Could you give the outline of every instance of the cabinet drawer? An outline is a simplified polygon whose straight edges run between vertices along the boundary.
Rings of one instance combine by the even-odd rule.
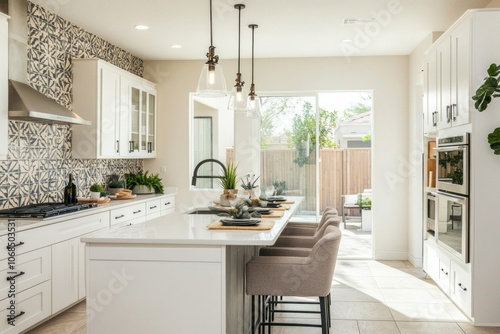
[[[156,199],[154,200],[148,201],[146,204],[146,214],[148,217],[148,219],[159,216],[161,208],[161,199]],[[155,215],[158,214],[157,216]]]
[[[439,260],[439,269],[438,278],[437,282],[444,291],[448,293],[450,284],[450,277],[451,273],[450,268],[450,261],[449,259],[440,257]]]
[[[110,211],[110,224],[112,225],[145,216],[146,214],[146,203],[137,203],[123,208],[115,209]]]
[[[164,215],[172,213],[175,211],[175,196],[166,196],[168,197],[161,198],[161,215]]]
[[[471,316],[471,277],[470,273],[463,269],[453,262],[451,264],[452,285],[450,287],[450,297],[467,315]]]
[[[15,261],[15,272],[18,274],[25,273],[15,277],[16,292],[19,292],[32,287],[40,283],[50,279],[51,265],[50,246],[16,256]],[[8,268],[8,259],[0,261],[0,278],[0,298],[4,298],[8,296],[8,292],[10,287],[10,282],[3,278],[12,276],[17,274],[11,274]]]
[[[22,231],[15,233],[15,244],[23,243],[15,248],[16,256],[28,252],[85,234],[104,228],[109,227],[109,212],[100,213],[72,219],[68,216],[68,220],[40,227]],[[5,246],[0,246],[0,260],[6,259],[8,253]],[[0,245],[7,245],[8,235],[0,237]]]
[[[45,282],[37,285],[29,289],[16,293],[15,314],[19,315],[15,320],[15,326],[10,325],[7,321],[7,317],[11,311],[7,309],[10,305],[10,299],[5,299],[0,302],[0,333],[5,334],[11,334],[18,333],[32,326],[51,315],[51,299],[50,301],[51,290],[50,281],[45,281]],[[20,315],[23,311],[24,313]]]

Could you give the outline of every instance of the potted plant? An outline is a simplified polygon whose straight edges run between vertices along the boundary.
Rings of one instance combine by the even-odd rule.
[[[372,227],[372,213],[371,209],[372,205],[372,201],[371,197],[367,196],[364,194],[359,194],[357,204],[361,210],[362,231],[371,231]]]
[[[95,183],[93,183],[90,187],[90,197],[93,199],[98,199],[100,198],[102,193],[105,193],[105,189],[104,188],[101,184]]]
[[[259,197],[256,193],[255,189],[259,187],[256,183],[260,177],[255,178],[255,174],[250,177],[250,174],[246,174],[245,181],[242,177],[240,180],[241,184],[241,186],[245,191],[245,192],[248,197],[248,198],[252,198]]]
[[[488,76],[484,79],[484,83],[476,90],[476,94],[472,98],[475,102],[475,108],[480,112],[484,111],[493,98],[500,97],[500,65],[492,63],[489,67],[487,71]],[[500,128],[495,128],[493,132],[488,135],[488,143],[490,144],[490,148],[494,150],[494,154],[500,155]]]
[[[220,178],[219,182],[221,186],[224,190],[222,195],[220,197],[221,206],[231,206],[229,201],[234,199],[238,196],[236,195],[238,191],[236,188],[237,174],[237,166],[231,162],[227,164],[224,174]]]
[[[164,189],[159,174],[155,174],[149,175],[148,170],[144,173],[140,172],[136,174],[131,173],[129,174],[125,174],[127,188],[132,190],[134,194],[147,194],[156,193],[163,194]]]
[[[111,174],[109,178],[108,186],[108,190],[111,195],[114,195],[121,191],[124,187],[123,182],[119,180],[119,175],[115,174]]]

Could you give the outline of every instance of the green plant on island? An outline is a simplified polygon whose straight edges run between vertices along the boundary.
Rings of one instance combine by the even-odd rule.
[[[94,183],[90,186],[89,190],[92,192],[95,192],[104,193],[105,191],[104,187],[100,184],[96,183]]]
[[[361,193],[358,197],[357,205],[358,205],[360,209],[369,210],[371,210],[372,204],[372,199],[369,197],[363,197]]]
[[[286,181],[275,181],[272,183],[275,189],[275,191],[273,194],[273,195],[278,196],[283,194],[285,190],[286,185]]]
[[[224,174],[220,176],[220,178],[219,182],[222,188],[225,189],[236,189],[237,173],[237,165],[235,165],[231,162],[229,162],[226,167]]]
[[[258,185],[256,185],[256,183],[260,177],[259,175],[256,179],[254,173],[250,178],[250,174],[247,174],[245,178],[245,180],[243,180],[243,178],[240,179],[242,188],[246,190],[251,190],[258,187]]]
[[[162,180],[159,176],[159,174],[151,174],[150,176],[148,170],[144,173],[140,172],[136,174],[130,173],[125,175],[126,182],[127,188],[133,190],[136,186],[140,186],[142,185],[147,187],[151,190],[154,190],[155,193],[163,194],[164,190]]]
[[[262,216],[256,211],[249,212],[248,210],[249,208],[244,201],[238,201],[234,206],[226,212],[220,213],[219,216],[229,216],[233,218],[234,219],[243,219],[258,218]]]

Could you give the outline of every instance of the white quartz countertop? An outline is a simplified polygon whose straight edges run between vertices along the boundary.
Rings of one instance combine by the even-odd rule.
[[[290,218],[302,201],[303,197],[287,197],[287,199],[295,201],[285,213],[282,218],[276,219],[272,230],[208,230],[207,225],[219,218],[215,215],[205,214],[190,214],[178,212],[147,221],[147,222],[132,225],[101,230],[85,236],[81,240],[86,243],[115,244],[171,244],[196,245],[273,245]]]
[[[134,199],[126,200],[112,200],[106,204],[97,207],[63,215],[41,219],[34,219],[24,218],[15,220],[16,230],[17,232],[29,229],[42,227],[48,225],[57,223],[71,219],[73,219],[118,208],[128,206],[134,203],[144,202],[155,199],[176,194],[176,189],[166,188],[164,194],[157,194],[137,195]],[[0,236],[7,234],[7,230],[8,220],[4,219],[0,219]]]

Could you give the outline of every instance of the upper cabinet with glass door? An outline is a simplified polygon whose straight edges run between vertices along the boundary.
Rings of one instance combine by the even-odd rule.
[[[73,59],[73,109],[91,122],[90,126],[73,127],[72,142],[73,147],[72,154],[74,158],[90,159],[103,158],[156,158],[156,89],[154,84],[104,61],[96,59]]]
[[[124,109],[128,111],[128,115],[123,115],[125,120],[121,128],[122,132],[121,139],[121,150],[128,152],[129,157],[146,158],[152,158],[156,157],[156,90],[154,84],[142,79],[128,78],[122,79],[122,98],[125,102]]]

